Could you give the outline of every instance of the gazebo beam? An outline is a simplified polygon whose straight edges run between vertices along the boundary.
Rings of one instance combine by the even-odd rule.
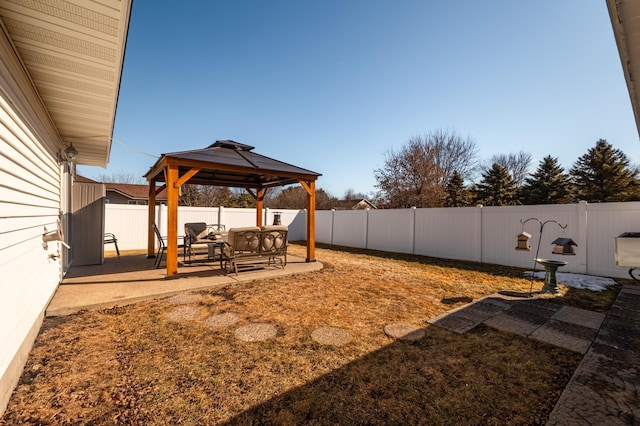
[[[187,183],[190,179],[198,173],[199,173],[201,169],[199,168],[192,168],[179,178],[175,184],[177,189],[178,188],[182,186],[182,185]]]

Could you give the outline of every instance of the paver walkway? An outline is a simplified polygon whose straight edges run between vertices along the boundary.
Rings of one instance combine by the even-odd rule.
[[[581,309],[558,305],[549,300],[515,298],[499,294],[490,296],[432,319],[428,322],[461,334],[482,323],[500,330],[514,333],[562,347],[585,355],[558,401],[548,421],[547,425],[639,425],[640,419],[640,286],[624,286],[607,315]]]
[[[430,323],[458,333],[464,333],[482,323],[498,330],[514,333],[555,345],[573,351],[585,354],[593,341],[605,317],[603,314],[561,305],[546,299],[523,299],[500,294],[494,294],[456,310],[445,313],[428,321]]]
[[[624,286],[606,317],[596,338],[562,394],[549,418],[547,425],[640,425],[640,288],[635,286]]]

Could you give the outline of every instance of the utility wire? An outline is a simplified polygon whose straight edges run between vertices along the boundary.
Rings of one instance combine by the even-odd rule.
[[[156,159],[160,157],[150,154],[136,148],[130,146],[112,137],[112,141],[117,143],[122,146],[130,150]]]
[[[138,149],[126,144],[125,143],[114,138],[111,138],[111,141],[115,142],[120,145],[130,150],[156,159],[160,157],[159,156],[150,154]],[[79,138],[68,138],[66,139],[73,140],[80,140],[87,139],[100,138],[104,137],[100,135],[95,135],[93,136],[86,136]]]

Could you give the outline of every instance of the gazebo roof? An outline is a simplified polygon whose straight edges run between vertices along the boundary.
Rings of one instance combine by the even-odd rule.
[[[315,181],[321,174],[276,160],[253,152],[254,147],[229,140],[220,140],[206,148],[202,149],[161,154],[162,155],[144,176],[149,180],[164,182],[165,178],[163,171],[168,164],[178,165],[179,177],[194,169],[200,169],[187,182],[193,184],[238,187],[272,187],[298,183],[301,179]]]

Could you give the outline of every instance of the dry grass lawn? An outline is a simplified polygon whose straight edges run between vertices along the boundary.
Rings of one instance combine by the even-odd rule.
[[[83,312],[67,317],[46,319],[19,384],[0,424],[311,424],[543,424],[581,358],[579,354],[481,326],[461,336],[426,323],[428,319],[463,304],[501,290],[528,293],[530,284],[521,269],[389,254],[332,248],[317,248],[316,256],[326,267],[320,272],[240,284],[220,290],[198,292],[200,297],[181,307],[160,299],[101,311]],[[556,301],[603,311],[612,303],[620,287],[599,293],[563,289],[565,294]],[[276,338],[260,342],[243,342],[233,335],[236,328],[251,323],[269,323],[277,328]],[[408,323],[426,328],[426,337],[416,342],[395,341],[383,333],[385,324]],[[312,331],[324,326],[339,327],[351,333],[353,339],[344,346],[321,345],[310,338]],[[238,314],[239,321],[233,326],[210,327],[205,320],[220,313]],[[291,245],[291,252],[302,256],[305,247]],[[536,281],[534,289],[539,290],[543,284]]]

